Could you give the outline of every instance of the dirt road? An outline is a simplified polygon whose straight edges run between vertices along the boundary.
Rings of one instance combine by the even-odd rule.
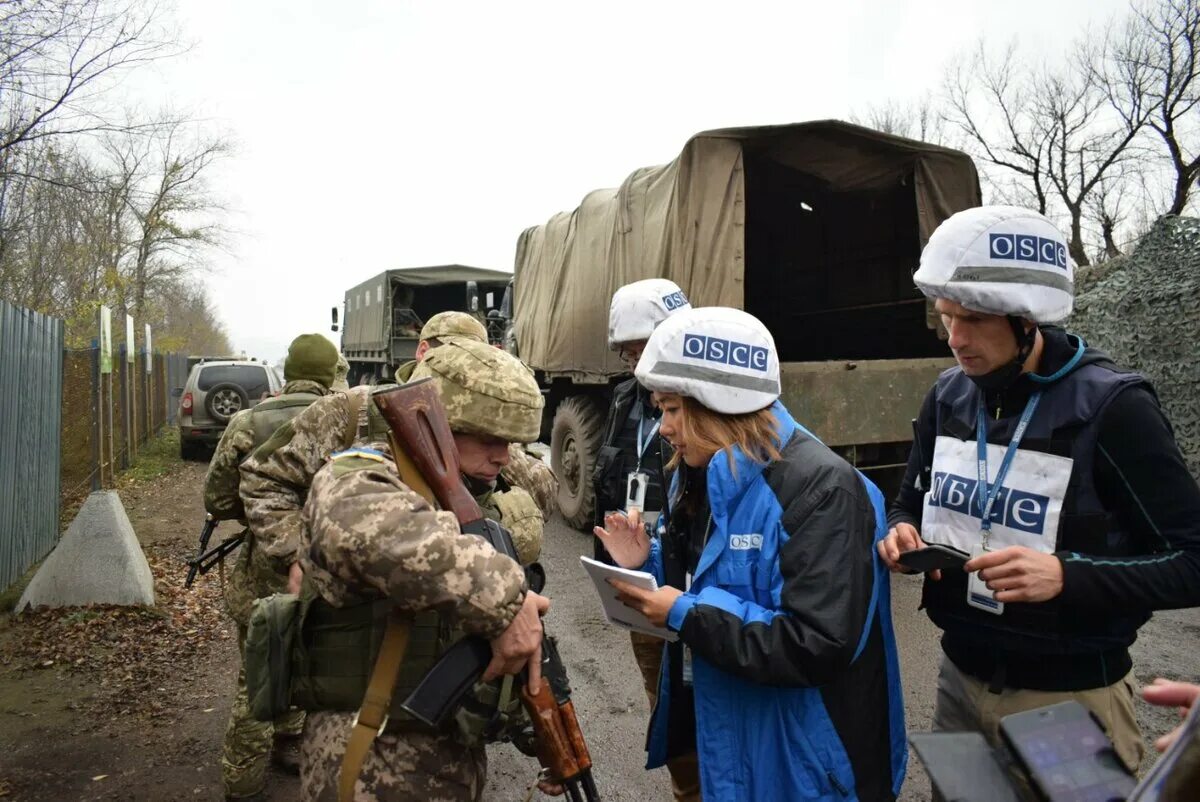
[[[80,611],[0,619],[0,800],[221,800],[218,759],[237,664],[233,630],[220,612],[217,572],[201,579],[193,593],[181,593],[182,561],[191,551],[201,515],[202,464],[180,464],[160,478],[124,489],[122,498],[158,578],[156,612]],[[544,556],[553,606],[547,625],[559,638],[595,762],[598,784],[605,800],[666,800],[671,797],[665,772],[643,770],[646,705],[626,635],[603,624],[577,556],[591,551],[588,538],[555,520],[548,529]],[[909,730],[927,729],[932,708],[937,655],[935,631],[917,608],[919,584],[900,577],[894,583],[894,608],[901,647]],[[1141,683],[1160,675],[1199,680],[1200,610],[1159,614],[1143,631],[1136,648],[1137,674]],[[490,782],[485,798],[506,802],[523,799],[536,771],[535,763],[505,745],[490,749]],[[1165,731],[1173,713],[1139,705],[1140,721],[1148,737]],[[928,784],[914,759],[902,798],[910,801],[928,799]],[[272,774],[271,800],[296,799],[299,783],[290,776]]]

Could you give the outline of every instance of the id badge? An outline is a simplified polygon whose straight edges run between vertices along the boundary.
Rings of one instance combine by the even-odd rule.
[[[640,512],[644,511],[648,477],[647,473],[634,471],[627,475],[627,493],[625,505],[626,514],[636,509]]]
[[[995,600],[995,593],[987,587],[986,582],[979,577],[979,571],[968,573],[967,603],[970,606],[995,615],[1001,615],[1004,611],[1004,603]],[[982,555],[985,551],[982,545],[977,545],[971,549],[971,558],[973,559]]]

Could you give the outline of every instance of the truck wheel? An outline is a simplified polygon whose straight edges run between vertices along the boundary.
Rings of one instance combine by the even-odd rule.
[[[561,402],[556,410],[551,431],[551,459],[552,469],[559,482],[557,501],[561,513],[569,525],[578,529],[589,529],[593,522],[595,498],[592,475],[603,432],[603,416],[599,406],[586,396],[573,396]]]

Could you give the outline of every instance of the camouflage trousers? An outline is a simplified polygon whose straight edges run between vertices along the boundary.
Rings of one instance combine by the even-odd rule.
[[[266,782],[266,774],[275,736],[299,736],[304,726],[304,712],[298,710],[292,711],[273,722],[258,721],[250,714],[245,679],[245,650],[246,627],[239,624],[238,639],[240,661],[236,692],[223,742],[221,764],[224,793],[228,797],[247,797],[262,791]]]
[[[376,738],[365,760],[355,788],[354,802],[419,800],[433,802],[480,802],[486,781],[487,760],[483,746],[465,747],[449,737],[410,732],[396,733],[386,732]],[[308,715],[301,746],[301,799],[307,802],[337,802],[338,782],[345,747],[355,714],[339,712],[313,712]]]

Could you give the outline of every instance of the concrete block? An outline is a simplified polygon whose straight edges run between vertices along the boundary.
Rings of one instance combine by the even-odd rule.
[[[27,607],[61,607],[93,604],[154,605],[153,578],[147,561],[116,491],[98,491],[89,496],[55,549],[42,565],[20,599],[16,608],[18,612]]]

